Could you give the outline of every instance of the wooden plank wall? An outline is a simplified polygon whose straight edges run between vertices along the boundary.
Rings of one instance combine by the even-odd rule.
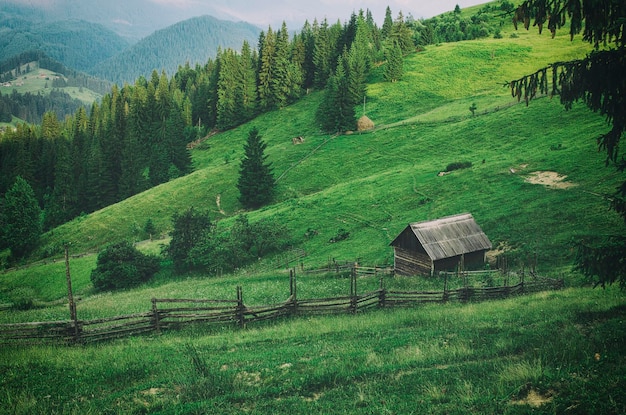
[[[432,262],[427,254],[398,247],[394,247],[394,266],[396,274],[409,276],[414,275],[431,275],[431,268]]]

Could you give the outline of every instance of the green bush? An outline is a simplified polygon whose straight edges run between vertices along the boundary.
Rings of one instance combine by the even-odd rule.
[[[463,169],[472,167],[472,163],[470,162],[456,162],[448,164],[445,171],[448,172],[455,170]]]
[[[127,241],[111,244],[98,255],[96,269],[93,270],[90,277],[95,289],[99,291],[133,287],[150,279],[159,269],[160,265],[158,257],[144,254],[139,251],[131,244]]]
[[[205,234],[204,239],[190,251],[189,258],[197,268],[220,269],[224,271],[229,271],[249,264],[269,254],[281,251],[290,245],[290,238],[285,227],[277,222],[269,220],[263,220],[250,224],[246,215],[239,215],[233,225],[228,231],[222,232],[215,228]]]
[[[198,211],[191,207],[181,214],[175,213],[172,218],[173,224],[172,238],[169,245],[165,250],[165,254],[169,256],[172,261],[177,272],[181,273],[193,268],[193,262],[190,254],[196,246],[206,239],[206,236],[211,233],[212,226],[209,216],[208,211]]]

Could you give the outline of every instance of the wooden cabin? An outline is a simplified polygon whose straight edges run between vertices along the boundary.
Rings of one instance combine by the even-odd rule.
[[[491,242],[476,222],[470,212],[429,221],[410,223],[390,244],[394,249],[394,265],[395,273],[399,275],[428,275],[432,276],[441,271],[453,271],[461,265],[465,269],[478,268],[484,266],[487,251],[492,248]]]

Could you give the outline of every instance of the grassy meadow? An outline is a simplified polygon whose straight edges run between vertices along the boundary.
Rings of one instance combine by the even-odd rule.
[[[168,240],[172,215],[190,206],[209,210],[211,219],[227,226],[241,210],[235,185],[248,131],[255,125],[263,136],[278,185],[276,203],[247,213],[251,222],[270,217],[287,226],[296,246],[306,252],[302,265],[311,269],[332,260],[358,260],[364,265],[393,264],[392,241],[408,223],[470,211],[499,252],[505,252],[514,268],[535,264],[540,275],[565,278],[566,290],[482,303],[433,305],[338,316],[294,318],[244,328],[192,326],[179,331],[84,346],[2,346],[0,353],[0,414],[158,413],[163,414],[237,413],[506,414],[546,413],[615,414],[626,411],[623,345],[626,340],[626,295],[616,287],[593,289],[572,269],[572,242],[583,236],[608,234],[624,226],[605,199],[623,178],[612,168],[604,167],[604,154],[597,151],[595,138],[608,129],[604,119],[580,104],[565,112],[557,97],[536,99],[529,106],[517,102],[503,84],[556,61],[585,56],[588,45],[561,32],[554,40],[533,30],[515,32],[504,26],[503,38],[435,45],[405,58],[405,77],[398,83],[384,83],[380,67],[371,73],[364,113],[377,125],[371,132],[332,136],[321,134],[313,119],[323,93],[314,91],[292,106],[263,115],[246,125],[214,135],[193,150],[195,172],[58,227],[44,235],[34,261],[0,274],[0,323],[68,319],[62,242],[71,241],[71,273],[79,320],[148,311],[151,297],[235,299],[237,285],[242,285],[246,305],[275,304],[289,297],[289,278],[280,256],[264,259],[231,275],[174,275],[167,261],[152,281],[129,291],[95,293],[89,279],[98,251],[112,241],[130,239],[146,252],[157,253]],[[309,298],[348,295],[349,279],[334,275],[299,275],[298,297]],[[442,289],[443,281],[385,277],[388,289]],[[530,183],[535,172],[557,172],[561,180],[546,184]],[[438,176],[453,162],[471,162],[473,167]],[[377,288],[378,278],[359,278],[359,292]],[[160,234],[151,242],[142,229],[150,218]],[[351,234],[345,241],[328,242],[342,228]],[[34,301],[27,311],[10,307],[26,298]],[[303,135],[304,143],[295,146],[290,139]],[[475,102],[476,116],[468,109]]]
[[[22,71],[31,70],[17,76],[16,80],[12,82],[10,87],[1,87],[0,92],[5,95],[10,95],[14,90],[21,94],[25,93],[46,95],[55,88],[65,92],[75,99],[78,99],[83,102],[88,106],[102,96],[86,88],[73,87],[53,88],[53,81],[55,77],[62,76],[50,70],[43,68],[39,68],[37,62],[32,62],[27,65],[22,65]]]
[[[91,346],[8,347],[0,353],[0,366],[3,370],[0,414],[129,414],[133,413],[178,414],[300,413],[433,414],[521,414],[536,413],[619,414],[626,410],[623,345],[626,340],[624,296],[615,286],[606,290],[572,289],[486,303],[433,305],[406,309],[383,310],[351,316],[314,317],[280,321],[244,329],[192,327],[177,332],[132,338]]]

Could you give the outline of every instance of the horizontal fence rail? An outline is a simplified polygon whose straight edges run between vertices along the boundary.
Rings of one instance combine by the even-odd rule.
[[[243,289],[237,286],[237,298],[233,300],[193,299],[161,299],[153,298],[151,311],[141,313],[96,319],[0,324],[0,344],[58,343],[79,344],[108,340],[140,334],[180,328],[190,324],[222,324],[244,327],[251,323],[281,318],[294,315],[323,315],[364,312],[371,309],[387,307],[404,307],[432,303],[480,301],[502,299],[513,296],[563,288],[564,280],[534,276],[530,281],[522,281],[517,284],[498,287],[466,287],[436,291],[405,291],[385,289],[381,277],[379,290],[357,295],[358,268],[354,267],[350,280],[350,295],[315,299],[297,299],[295,270],[290,271],[290,296],[285,302],[271,305],[248,306],[243,303]]]

